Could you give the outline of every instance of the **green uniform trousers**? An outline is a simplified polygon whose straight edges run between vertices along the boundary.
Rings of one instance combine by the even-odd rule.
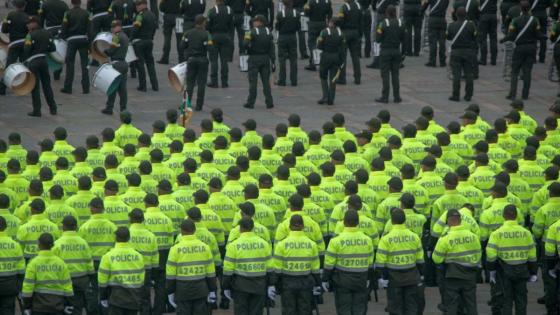
[[[139,88],[146,89],[146,69],[150,80],[151,85],[154,90],[158,90],[159,89],[157,77],[155,69],[155,63],[153,53],[153,41],[151,40],[142,39],[133,41],[133,47],[138,59],[136,62],[138,74]]]
[[[338,315],[361,315],[367,313],[368,293],[369,291],[365,288],[362,290],[356,291],[343,288],[339,287],[336,287],[334,292],[335,298],[335,304],[336,310]]]
[[[90,86],[88,66],[88,57],[89,43],[86,37],[83,39],[73,39],[68,42],[68,46],[66,58],[65,62],[66,64],[66,71],[64,85],[64,89],[68,91],[72,91],[72,87],[74,79],[75,65],[76,53],[79,53],[80,59],[80,64],[82,77],[81,78],[82,91],[85,93],[89,92]]]
[[[436,17],[429,17],[428,24],[428,30],[429,52],[429,63],[436,64],[437,56],[441,65],[446,63],[446,41],[445,37],[446,29],[446,22],[444,18]]]
[[[228,84],[228,78],[229,70],[228,63],[232,61],[233,49],[233,42],[232,38],[230,34],[224,33],[212,33],[213,44],[210,48],[209,52],[210,62],[210,81],[213,85],[218,83],[218,59],[220,60],[219,64],[220,72],[221,76],[220,76],[222,85]]]
[[[485,14],[480,17],[480,20],[478,25],[479,35],[480,60],[484,65],[487,61],[488,47],[488,43],[489,41],[491,63],[494,64],[496,63],[497,55],[497,18],[496,14]]]
[[[393,88],[393,95],[395,99],[400,99],[400,90],[399,71],[402,59],[401,53],[399,49],[387,49],[383,48],[380,53],[379,59],[381,76],[383,85],[382,86],[382,98],[386,99],[388,98],[391,84]]]
[[[320,33],[326,26],[327,25],[323,22],[314,22],[310,21],[308,25],[308,40],[307,44],[309,48],[309,63],[310,65],[314,65],[313,60],[313,50],[316,49],[317,43],[317,39],[320,34]]]
[[[527,278],[512,278],[508,277],[501,272],[498,272],[498,277],[500,277],[503,290],[503,296],[502,313],[500,314],[507,315],[513,315],[514,313],[517,315],[527,315]],[[515,312],[513,312],[514,306],[515,308]]]
[[[282,314],[285,315],[308,315],[312,313],[313,297],[311,288],[299,290],[295,289],[289,290],[286,289],[282,290],[281,294]]]
[[[16,296],[0,296],[0,315],[11,315],[15,314],[15,304]]]
[[[177,45],[178,61],[180,63],[184,61],[183,51],[180,47],[181,42],[183,34],[175,32],[176,18],[181,16],[178,14],[165,13],[163,17],[163,31],[164,39],[163,48],[163,52],[161,60],[167,62],[169,61],[169,56],[171,48],[171,39],[174,31]]]
[[[207,57],[190,57],[187,62],[187,67],[186,82],[188,98],[191,102],[193,97],[194,87],[197,86],[196,109],[200,110],[203,106],[204,102],[208,70],[209,63]]]
[[[471,98],[473,94],[473,49],[455,49],[451,52],[450,61],[450,65],[452,70],[453,80],[453,86],[452,97],[460,97],[460,93],[461,81],[462,73],[465,77],[465,97]]]
[[[263,309],[265,305],[266,297],[265,295],[258,295],[245,292],[237,291],[233,291],[234,305],[234,315],[263,315]]]
[[[406,31],[405,36],[404,49],[404,53],[408,56],[418,56],[420,52],[421,47],[422,29],[423,15],[421,10],[407,10],[406,6],[405,4],[404,13],[404,24]],[[415,8],[415,6],[412,7]]]
[[[514,50],[512,59],[511,82],[509,97],[515,98],[517,94],[517,85],[520,71],[522,73],[523,84],[522,93],[522,98],[528,98],[531,84],[531,74],[534,62],[535,62],[536,48],[536,44],[528,44],[526,45],[517,45]]]
[[[390,281],[387,289],[388,311],[390,315],[399,315],[418,314],[418,285],[402,286],[393,286]]]
[[[208,306],[205,298],[201,298],[203,299],[199,299],[184,301],[177,301],[177,315],[189,315],[208,314]]]
[[[294,34],[283,34],[279,35],[278,42],[278,55],[279,67],[278,82],[281,86],[286,84],[286,60],[289,60],[290,66],[290,80],[292,85],[297,85],[297,45],[298,45],[295,32]]]
[[[120,109],[121,111],[125,111],[127,107],[127,102],[128,98],[127,93],[127,82],[128,64],[124,61],[118,61],[113,63],[113,67],[120,73],[121,73],[119,85],[115,92],[109,95],[107,100],[106,107],[108,109],[113,110],[113,109],[117,94],[119,95]]]
[[[333,102],[335,97],[336,91],[336,83],[333,83],[334,78],[339,70],[340,65],[340,61],[339,54],[335,53],[323,52],[321,56],[319,74],[321,80],[322,92],[323,96],[321,97],[325,100]]]
[[[248,96],[247,103],[250,106],[254,106],[256,99],[257,87],[257,83],[259,75],[260,75],[263,87],[263,91],[265,98],[265,104],[268,106],[273,106],[273,101],[271,92],[270,81],[270,74],[271,70],[270,59],[269,55],[250,55],[248,61],[249,94]]]
[[[445,283],[446,304],[445,302],[446,310],[448,315],[455,315],[459,313],[467,315],[477,315],[476,290],[476,281],[451,278],[446,278]]]
[[[361,80],[360,56],[361,44],[361,39],[359,35],[359,31],[356,29],[344,29],[343,32],[346,39],[347,45],[347,49],[344,53],[344,64],[339,78],[339,82],[344,83],[346,82],[346,57],[349,50],[353,67],[354,77],[355,80]]]

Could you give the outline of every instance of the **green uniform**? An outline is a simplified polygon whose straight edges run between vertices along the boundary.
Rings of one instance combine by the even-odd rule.
[[[239,157],[240,156],[246,156],[248,155],[247,150],[247,148],[243,143],[239,142],[232,142],[229,147],[228,152],[229,154],[235,158]]]
[[[326,216],[326,217],[330,217],[335,205],[332,196],[327,192],[321,189],[321,187],[317,186],[311,186],[311,194],[310,201],[318,205],[323,209]]]
[[[244,196],[243,192],[244,186],[239,183],[239,181],[235,180],[228,180],[225,184],[221,191],[221,192],[232,200],[233,200],[236,205],[242,203],[244,200]],[[262,194],[262,191],[260,191],[260,194]]]
[[[286,7],[278,11],[276,18],[276,24],[275,28],[279,31],[278,40],[278,52],[279,68],[278,85],[286,85],[286,60],[289,59],[290,63],[290,79],[292,87],[297,85],[297,42],[296,33],[301,29],[299,12],[294,7]]]
[[[519,142],[512,138],[510,134],[506,132],[507,133],[504,133],[498,134],[498,144],[501,148],[510,153],[513,158],[520,158],[523,151],[524,146]]]
[[[119,227],[122,226],[127,226],[129,222],[128,217],[129,212],[132,210],[119,196],[106,196],[104,200],[105,210],[105,217]]]
[[[147,269],[157,268],[159,265],[159,255],[157,242],[156,237],[152,232],[148,230],[144,224],[138,223],[132,223],[129,228],[130,232],[130,245],[139,253],[144,257],[144,261]]]
[[[340,8],[338,15],[339,20],[338,25],[340,25],[346,43],[342,58],[342,63],[339,80],[339,83],[346,84],[346,61],[347,52],[346,47],[350,52],[350,56],[352,61],[354,77],[354,81],[359,84],[361,79],[360,59],[362,22],[362,8],[358,1],[347,1]]]
[[[27,200],[28,196],[29,180],[25,179],[21,174],[9,174],[9,175],[3,184],[5,187],[10,189],[16,194],[17,202],[14,206],[15,207]]]
[[[373,191],[377,193],[379,200],[383,200],[389,194],[387,182],[389,181],[390,177],[386,175],[384,171],[371,171],[367,184]]]
[[[204,150],[208,150],[213,152],[214,150],[213,140],[215,139],[216,135],[215,133],[211,132],[202,132],[199,137],[195,142],[195,144],[197,144],[200,149]]]
[[[444,194],[445,190],[443,181],[441,177],[434,172],[423,172],[421,177],[416,181],[416,183],[426,189],[431,203],[436,201],[440,197]]]
[[[333,104],[336,92],[336,84],[335,80],[338,72],[342,77],[342,71],[346,69],[340,68],[345,64],[346,54],[346,38],[341,29],[337,27],[333,28],[328,27],[322,30],[317,38],[316,47],[322,51],[320,61],[319,78],[320,76],[322,91],[322,99],[329,104]],[[333,152],[322,145],[320,146],[330,152]],[[322,139],[321,144],[324,143]]]
[[[534,161],[526,160],[520,160],[519,163],[519,172],[518,170],[519,175],[525,179],[525,180],[530,186],[533,192],[535,192],[539,189],[544,185],[545,181],[543,174],[544,172],[543,168]]]
[[[382,233],[388,220],[390,220],[391,214],[391,209],[395,208],[399,208],[401,204],[400,199],[403,193],[399,192],[395,192],[391,193],[378,205],[377,210],[375,214],[375,219],[377,227],[379,234]]]
[[[409,193],[415,196],[415,208],[418,212],[426,217],[430,216],[430,206],[431,202],[428,191],[422,186],[417,183],[415,179],[403,179],[403,188],[402,193]]]
[[[495,175],[494,171],[491,170],[489,166],[478,166],[474,172],[471,175],[469,179],[469,183],[475,187],[479,189],[486,194],[488,194],[493,186],[495,181],[494,177]]]
[[[480,237],[480,230],[479,226],[470,209],[466,208],[461,208],[457,211],[459,211],[461,218],[461,225],[465,227],[469,230],[476,235]],[[435,238],[439,238],[444,235],[449,231],[449,227],[447,225],[447,210],[445,210],[439,218],[434,218],[435,222],[431,228],[431,235]]]
[[[455,100],[459,100],[460,96],[460,84],[462,73],[464,73],[466,82],[465,85],[465,100],[471,100],[473,93],[473,75],[478,77],[478,73],[473,73],[473,69],[479,66],[472,63],[477,60],[473,57],[474,49],[476,49],[477,31],[475,22],[467,20],[459,20],[449,24],[446,34],[446,38],[451,41],[451,49],[450,62],[453,75],[453,85],[452,98]]]
[[[486,241],[489,237],[491,232],[495,231],[497,229],[502,225],[504,221],[503,214],[503,210],[506,206],[510,204],[505,198],[498,198],[494,199],[490,208],[484,210],[480,216],[479,224],[480,226],[480,237],[481,241]],[[517,218],[518,223],[523,224],[525,219],[518,213]]]
[[[115,130],[115,138],[114,142],[123,149],[126,144],[132,144],[136,146],[138,143],[138,138],[142,133],[140,130],[131,124],[121,124],[117,130]]]
[[[228,234],[232,227],[234,214],[237,210],[237,206],[236,203],[222,192],[215,192],[210,195],[207,205],[221,218],[224,229],[224,233]]]
[[[265,96],[265,101],[267,108],[273,107],[273,101],[270,88],[270,74],[272,65],[275,65],[275,46],[272,34],[268,27],[261,26],[263,27],[253,28],[245,33],[244,40],[244,50],[249,56],[248,62],[249,72],[249,95],[245,106],[253,109],[256,98],[258,76],[260,75],[263,85],[263,92]]]
[[[546,204],[539,208],[535,215],[534,219],[534,223],[532,229],[535,238],[539,239],[543,237],[546,230],[550,228],[550,226],[556,222],[560,216],[560,197],[552,197],[548,199]]]
[[[202,221],[209,231],[214,235],[219,246],[223,246],[225,243],[225,231],[220,217],[206,204],[199,204],[198,207],[200,208],[202,216]],[[234,218],[234,222],[238,222]]]
[[[282,156],[279,155],[276,151],[269,149],[263,149],[262,152],[261,156],[260,161],[265,168],[272,174],[274,174],[279,166],[283,164],[282,160]]]
[[[330,153],[319,145],[310,145],[309,148],[304,155],[305,159],[310,161],[317,167],[330,160]]]
[[[8,234],[5,231],[0,233],[0,245],[3,249],[0,253],[0,259],[3,261],[0,264],[0,282],[3,288],[3,293],[0,299],[2,301],[3,309],[2,311],[6,314],[15,314],[15,298],[19,292],[19,283],[25,272],[25,261],[23,256],[23,252],[19,244]]]
[[[262,138],[256,131],[252,130],[247,130],[243,136],[242,140],[241,138],[241,143],[248,149],[254,146],[258,147],[258,148],[262,149]]]
[[[423,214],[418,213],[413,209],[404,209],[404,211],[406,218],[405,224],[407,228],[413,232],[421,238],[423,235],[424,229],[424,225],[426,222],[426,218]],[[393,226],[391,221],[389,219],[385,226],[383,231],[383,235],[387,234],[391,231]]]
[[[17,232],[16,239],[22,245],[25,258],[28,259],[35,257],[39,251],[38,246],[38,239],[41,234],[45,233],[49,233],[56,239],[61,235],[57,225],[48,220],[46,214],[36,214],[31,216],[28,222],[20,226]]]
[[[90,248],[93,260],[99,262],[102,256],[110,250],[114,246],[115,240],[115,232],[117,228],[115,224],[105,218],[104,214],[93,214],[90,219],[85,222],[79,229],[79,234],[88,244]]]
[[[174,229],[179,232],[180,228],[180,225],[186,214],[185,208],[178,202],[175,199],[170,193],[165,195],[159,195],[159,204],[158,206],[161,212],[165,214],[172,221]]]
[[[17,217],[14,215],[10,213],[9,209],[0,209],[0,216],[3,217],[6,221],[7,226],[5,231],[4,232],[5,234],[13,239],[16,239],[17,232],[21,224],[21,220]]]
[[[223,173],[226,173],[229,168],[230,167],[235,165],[235,158],[234,158],[229,154],[227,150],[223,149],[225,150],[216,150],[214,153],[213,158],[213,163],[218,170]]]
[[[439,57],[440,66],[446,64],[446,51],[445,34],[447,26],[446,20],[446,16],[449,4],[448,0],[430,0],[422,2],[423,9],[428,11],[428,24],[429,56],[429,65],[435,67],[437,57]]]
[[[288,208],[286,201],[280,196],[276,194],[270,189],[260,189],[259,194],[259,203],[265,205],[271,209],[274,213],[276,220],[276,222],[280,222],[283,218],[285,213]],[[309,203],[313,203],[310,200]]]
[[[44,213],[46,214],[48,219],[59,227],[60,230],[62,230],[62,220],[67,216],[73,216],[77,221],[79,227],[80,221],[77,213],[74,208],[67,204],[62,200],[51,200],[49,204]]]
[[[258,222],[254,221],[254,226],[253,231],[256,235],[260,237],[269,243],[271,243],[271,239],[269,230],[263,225]],[[240,227],[237,225],[232,228],[232,229],[229,234],[228,240],[228,244],[239,238],[240,234],[241,236]]]
[[[363,233],[371,238],[373,243],[374,248],[376,248],[378,244],[379,240],[379,236],[376,225],[374,220],[373,220],[367,216],[362,212],[358,212],[359,218],[359,223],[357,229]],[[345,228],[343,221],[338,221],[334,230],[334,236],[337,236],[343,232]]]
[[[74,166],[70,171],[70,174],[76,178],[77,179],[78,179],[83,176],[90,177],[93,171],[93,168],[89,166],[90,165],[86,162],[76,162]]]
[[[467,198],[462,195],[459,191],[455,190],[446,190],[444,194],[436,200],[434,202],[431,208],[431,218],[433,218],[431,222],[432,229],[437,219],[441,217],[442,214],[450,209],[461,209],[465,204],[469,202]]]
[[[400,49],[405,37],[405,31],[403,23],[400,19],[385,19],[382,21],[378,21],[378,24],[376,28],[376,34],[375,41],[380,44],[379,62],[383,84],[381,99],[388,100],[389,96],[390,87],[392,84],[393,90],[393,96],[395,100],[400,100],[400,91],[399,70],[402,62],[401,49]],[[389,80],[391,77],[391,84]]]
[[[127,190],[124,194],[120,196],[121,200],[126,203],[129,207],[133,209],[137,208],[145,212],[145,208],[144,199],[147,193],[144,191],[139,187],[132,186],[127,189]]]
[[[325,246],[322,235],[320,226],[308,215],[300,211],[291,211],[285,220],[279,223],[278,227],[276,231],[274,239],[276,243],[281,241],[289,235],[290,231],[289,224],[290,226],[290,220],[293,215],[301,215],[303,219],[304,225],[304,229],[303,231],[308,238],[313,241],[317,244],[320,256],[324,254]]]
[[[196,226],[195,236],[201,241],[205,244],[209,246],[213,258],[213,264],[218,267],[218,266],[222,266],[222,262],[220,252],[220,248],[215,238],[211,232],[205,227],[203,223],[199,222],[195,224]],[[176,239],[175,244],[179,243],[183,237],[183,235],[178,235]]]
[[[18,161],[19,162],[21,167],[24,168],[26,167],[26,162],[27,150],[21,145],[10,144],[6,153],[6,157],[10,159],[14,159]]]

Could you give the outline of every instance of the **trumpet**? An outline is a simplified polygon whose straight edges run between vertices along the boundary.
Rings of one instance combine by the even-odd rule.
[[[515,46],[514,42],[509,41],[504,43],[504,60],[503,75],[504,81],[508,82],[511,80],[512,62],[513,57],[513,53]]]

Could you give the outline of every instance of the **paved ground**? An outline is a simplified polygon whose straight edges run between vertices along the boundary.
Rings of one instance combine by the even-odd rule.
[[[388,109],[393,113],[393,124],[399,127],[417,117],[422,106],[431,105],[435,108],[437,120],[444,125],[457,118],[468,103],[452,103],[447,100],[452,86],[444,68],[428,68],[424,67],[427,57],[425,53],[421,57],[407,59],[405,68],[401,70],[401,91],[404,101],[400,104],[379,105],[372,100],[380,95],[381,85],[379,71],[364,68],[370,60],[362,59],[362,86],[352,84],[352,73],[349,67],[348,85],[338,87],[335,107],[322,107],[316,104],[321,95],[318,73],[303,70],[304,62],[299,62],[299,87],[273,87],[275,109],[265,110],[260,87],[255,111],[240,107],[246,100],[248,86],[246,74],[238,72],[237,56],[230,68],[230,87],[226,89],[207,89],[206,103],[203,111],[195,114],[191,124],[197,131],[200,120],[206,117],[211,109],[221,107],[225,112],[225,121],[232,126],[240,126],[241,122],[249,118],[257,119],[259,132],[272,134],[276,123],[285,122],[290,112],[301,114],[304,128],[308,130],[317,129],[337,111],[345,114],[349,128],[354,131],[362,129],[366,120],[373,116],[381,109]],[[71,144],[81,145],[88,134],[98,134],[107,126],[118,127],[118,116],[109,117],[99,114],[105,103],[105,96],[93,88],[90,95],[80,95],[80,74],[78,69],[72,96],[59,93],[62,82],[54,82],[53,87],[59,107],[59,115],[55,117],[45,114],[43,118],[30,118],[25,115],[31,108],[31,96],[17,97],[13,95],[0,97],[0,137],[5,139],[9,132],[16,131],[22,133],[27,148],[36,148],[37,141],[50,136],[56,126],[64,126],[69,130]],[[164,118],[164,112],[170,108],[177,108],[181,97],[168,85],[167,74],[168,67],[156,65],[161,88],[159,92],[140,93],[136,91],[137,81],[133,79],[128,80],[129,98],[129,110],[134,114],[134,124],[149,133],[152,121]],[[510,85],[502,80],[502,62],[495,66],[480,67],[480,79],[475,82],[474,100],[481,105],[484,118],[490,121],[502,116],[509,110],[508,101],[504,98]],[[547,65],[537,64],[533,72],[533,85],[530,98],[526,103],[527,112],[542,122],[548,113],[547,108],[556,100],[557,85],[546,79]],[[529,285],[529,313],[544,312],[543,307],[535,303],[542,290],[541,282]],[[478,292],[479,314],[489,314],[486,302],[489,297],[489,286],[480,284]],[[439,300],[437,291],[431,287],[427,292],[426,314],[438,314],[436,307]],[[385,293],[380,293],[380,303],[370,303],[370,313],[383,310],[385,303]],[[321,314],[334,314],[333,298],[327,298],[327,303],[320,308]],[[161,31],[156,34],[156,60],[161,56]],[[0,10],[0,19],[8,13],[2,6]],[[176,53],[172,52],[171,60],[176,62]],[[91,77],[96,69],[90,69]],[[277,308],[272,314],[279,313]]]

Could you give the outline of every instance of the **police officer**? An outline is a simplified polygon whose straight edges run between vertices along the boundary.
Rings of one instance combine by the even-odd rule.
[[[122,30],[122,22],[119,20],[114,20],[111,24],[111,31],[113,34],[113,39],[111,47],[104,52],[110,57],[113,67],[122,75],[116,91],[109,95],[107,100],[105,109],[100,112],[107,115],[112,115],[114,104],[117,94],[119,95],[120,109],[121,112],[126,110],[128,100],[126,83],[127,79],[128,65],[125,60],[128,48],[129,40],[125,33]]]
[[[221,81],[222,87],[228,87],[228,63],[232,61],[234,47],[233,38],[231,31],[234,27],[234,14],[231,8],[225,5],[223,0],[217,0],[215,6],[208,11],[208,30],[212,37],[213,44],[210,48],[210,82],[207,87],[218,88],[218,58],[220,59]]]
[[[167,276],[166,287],[170,304],[177,308],[177,314],[208,314],[208,303],[216,303],[216,276],[211,249],[204,243],[195,236],[196,228],[195,223],[190,220],[186,220],[181,223],[181,230],[182,236],[180,241],[171,248],[166,267],[166,272]],[[189,266],[189,268],[184,268],[181,266]]]
[[[374,12],[373,25],[376,30],[378,25],[384,17],[386,8],[390,5],[398,6],[398,1],[394,0],[372,0],[372,9]],[[379,59],[376,55],[375,44],[374,42],[374,54],[372,63],[366,66],[368,68],[379,69]],[[375,40],[376,33],[374,31],[373,36],[373,40]]]
[[[371,40],[372,34],[372,14],[370,8],[372,1],[368,0],[358,0],[359,3],[362,9],[362,13],[361,32],[362,36],[360,38],[360,42],[362,37],[364,38],[364,57],[367,58],[371,57],[371,51],[372,45]]]
[[[297,9],[293,8],[293,0],[283,0],[284,7],[277,13],[275,29],[279,32],[278,41],[278,49],[279,71],[277,85],[282,86],[286,86],[286,59],[289,59],[290,65],[290,80],[292,86],[297,86],[297,49],[298,43],[296,38],[296,34],[301,28],[299,15]],[[301,49],[301,40],[300,42],[300,51]]]
[[[429,60],[425,65],[429,67],[436,67],[436,60],[438,56],[440,67],[446,67],[446,50],[445,33],[447,28],[446,15],[449,4],[449,0],[428,0],[423,2],[423,10],[428,10],[428,26],[429,56]]]
[[[455,101],[460,101],[460,83],[462,72],[465,76],[465,92],[464,101],[470,101],[473,94],[473,60],[473,45],[476,45],[477,32],[475,23],[466,19],[466,11],[464,7],[459,7],[455,12],[457,20],[449,25],[446,36],[451,42],[451,53],[450,60],[453,76],[453,88],[452,95],[448,100]]]
[[[131,38],[134,27],[133,23],[135,18],[136,10],[134,0],[113,0],[109,8],[110,17],[111,21],[114,20],[120,20],[122,25],[122,29],[125,34],[130,38]],[[131,74],[131,78],[136,78],[137,75],[136,70],[137,63],[138,62],[134,61],[129,64]]]
[[[342,30],[344,34],[346,42],[346,47],[350,52],[353,67],[354,79],[354,83],[358,85],[361,84],[360,54],[361,46],[361,33],[362,29],[361,25],[362,21],[362,10],[360,4],[355,0],[345,0],[345,3],[341,7],[338,16],[340,20],[338,24]],[[344,53],[343,62],[340,75],[337,81],[338,84],[346,84],[346,59],[347,51],[345,48]]]
[[[246,103],[242,106],[249,109],[253,109],[256,98],[257,81],[260,74],[263,87],[263,91],[265,98],[266,108],[270,109],[274,107],[273,102],[270,85],[270,71],[274,72],[276,68],[275,59],[275,46],[272,34],[269,28],[265,26],[267,23],[265,16],[258,14],[252,20],[253,26],[251,30],[245,33],[244,42],[244,50],[249,56],[248,62],[249,70],[248,76],[249,80],[249,94]],[[251,7],[255,5],[253,1]]]
[[[30,71],[34,74],[37,81],[32,92],[33,111],[27,114],[28,116],[35,117],[41,117],[41,108],[40,87],[42,85],[43,93],[49,107],[50,115],[57,115],[57,105],[54,99],[50,78],[46,56],[55,49],[54,43],[48,31],[45,30],[40,27],[40,21],[38,17],[34,16],[29,18],[27,25],[29,32],[26,36],[23,51],[25,61]]]
[[[187,64],[187,68],[186,81],[187,87],[185,92],[188,98],[189,104],[192,101],[195,84],[197,87],[197,94],[195,111],[201,111],[204,103],[205,91],[208,69],[208,48],[213,45],[212,36],[205,30],[207,22],[206,18],[202,15],[198,15],[195,20],[195,28],[185,31],[183,36],[182,47]]]
[[[322,280],[322,287],[326,292],[334,290],[337,314],[367,314],[368,291],[368,287],[373,279],[374,248],[372,239],[368,236],[360,231],[359,227],[359,219],[358,212],[353,210],[349,210],[345,213],[344,220],[344,230],[337,236],[330,240],[325,258]]]
[[[54,246],[52,250],[55,255],[64,260],[68,268],[72,282],[73,296],[71,300],[71,304],[74,309],[72,314],[78,315],[81,314],[86,302],[86,295],[90,282],[90,278],[95,276],[91,250],[88,244],[77,232],[77,220],[72,216],[66,216],[62,221],[62,235],[59,239],[55,241]]]
[[[460,303],[466,314],[477,315],[476,292],[476,279],[481,258],[481,247],[479,238],[466,227],[461,225],[461,214],[456,209],[452,209],[447,212],[447,223],[450,228],[446,235],[439,238],[432,256],[434,263],[444,270],[445,276],[444,285],[445,289],[444,300],[444,304],[447,312],[451,314],[457,314]]]
[[[308,28],[308,45],[310,54],[309,65],[305,66],[305,70],[315,71],[316,69],[313,59],[313,51],[317,46],[317,39],[322,31],[327,25],[328,20],[332,19],[332,8],[330,0],[313,0],[307,2],[304,7],[304,11],[305,15],[309,17]]]
[[[136,314],[141,307],[146,264],[142,255],[135,250],[130,243],[130,233],[127,227],[119,227],[115,233],[116,242],[115,247],[105,254],[101,260],[98,272],[98,279],[100,291],[100,300],[102,306],[109,309],[109,314]],[[125,278],[123,274],[127,275]]]
[[[501,29],[504,34],[507,34],[508,30],[508,25],[510,21],[508,21],[508,16],[511,9],[519,5],[519,1],[515,0],[506,0],[501,2],[500,7],[501,20],[502,22]]]
[[[238,47],[240,53],[242,51],[243,39],[245,32],[243,28],[244,20],[245,4],[245,0],[228,0],[224,3],[231,8],[233,12],[233,26],[230,30],[230,37],[233,43],[236,32],[237,33]]]
[[[53,38],[58,37],[62,27],[63,21],[65,14],[69,9],[68,5],[64,1],[60,0],[48,0],[43,2],[41,8],[39,12],[41,19],[41,25],[44,25],[45,30],[49,32]],[[53,75],[55,80],[59,80],[62,68],[54,70]]]
[[[245,10],[248,15],[253,19],[261,14],[264,19],[263,26],[271,28],[273,27],[274,17],[274,4],[272,0],[247,0],[245,3]]]
[[[3,289],[0,295],[0,314],[5,315],[10,315],[15,314],[15,301],[16,297],[20,291],[21,281],[24,275],[25,267],[25,262],[22,250],[19,244],[13,240],[11,236],[7,234],[8,223],[4,216],[0,216],[0,245],[3,249],[0,254],[0,258],[10,263],[0,264],[0,286],[1,284]]]
[[[146,81],[146,74],[144,66],[145,64],[150,80],[152,90],[157,91],[159,90],[154,61],[153,52],[153,39],[157,26],[156,16],[147,7],[147,0],[136,0],[136,8],[137,14],[134,20],[132,33],[131,37],[134,50],[138,58],[137,62],[138,68],[138,73],[139,85],[137,90],[143,92],[147,92]]]
[[[404,54],[408,56],[419,56],[421,46],[422,28],[422,24],[425,11],[421,10],[422,5],[420,0],[405,0],[404,3],[403,14],[406,33],[404,44]]]
[[[552,0],[532,0],[528,2],[530,2],[531,6],[530,11],[531,11],[531,15],[538,19],[538,20],[543,37],[541,37],[539,41],[538,62],[544,64],[546,55],[547,47],[547,40],[546,35],[548,28],[548,16],[547,12],[548,8],[552,6]]]
[[[112,27],[111,22],[111,18],[109,15],[109,9],[111,2],[110,0],[87,0],[87,9],[90,13],[91,24],[90,37],[92,39],[100,32],[105,32],[109,31]]]
[[[497,53],[497,0],[483,0],[480,4],[480,17],[478,25],[479,35],[480,58],[478,62],[481,65],[486,65],[487,61],[488,45],[487,40],[488,38],[490,49],[490,65],[496,65]],[[502,6],[506,2],[502,2]]]
[[[189,30],[195,27],[196,23],[196,17],[205,13],[206,7],[206,0],[182,0],[181,5],[181,12],[183,15],[184,22],[183,23],[183,32],[185,33]],[[185,60],[189,59],[185,55]]]
[[[163,41],[163,51],[161,59],[157,62],[160,64],[169,64],[169,56],[171,48],[172,35],[174,30],[177,44],[178,63],[184,62],[183,52],[180,48],[182,33],[181,26],[177,27],[176,23],[183,23],[183,18],[181,14],[181,0],[162,0],[159,4],[159,11],[163,13],[163,33],[164,37]]]
[[[512,100],[517,97],[517,84],[520,71],[522,70],[523,82],[522,99],[528,99],[531,82],[531,74],[533,65],[535,61],[536,49],[536,44],[538,40],[544,37],[540,25],[538,18],[530,15],[530,5],[528,1],[524,0],[520,2],[522,15],[514,19],[510,24],[507,35],[499,42],[512,41],[516,44],[513,54],[510,91],[506,98]]]
[[[289,236],[276,244],[274,252],[273,262],[274,274],[271,282],[278,288],[282,298],[282,312],[285,314],[311,314],[313,305],[312,296],[321,294],[320,268],[319,253],[316,244],[307,237],[303,232],[304,226],[303,218],[299,215],[293,215],[290,219],[290,232]]]
[[[515,303],[515,314],[524,314],[527,310],[527,281],[534,282],[537,280],[537,268],[536,247],[530,231],[518,224],[517,219],[517,208],[513,205],[508,205],[503,209],[504,224],[495,231],[491,233],[490,238],[486,247],[486,256],[487,261],[486,266],[490,272],[490,282],[495,285],[499,284],[503,291],[503,294],[492,298],[501,307],[503,314],[513,314],[513,308]]]
[[[54,239],[52,235],[48,233],[44,233],[39,236],[38,241],[39,255],[29,262],[25,271],[25,276],[22,289],[23,305],[23,313],[40,313],[62,314],[60,313],[70,314],[74,311],[70,303],[70,299],[73,295],[72,286],[69,270],[65,262],[60,258],[56,257],[51,250],[54,245]]]
[[[386,18],[379,23],[377,27],[375,41],[380,43],[380,54],[379,58],[380,62],[381,76],[383,82],[382,93],[381,97],[376,99],[376,102],[384,103],[388,102],[390,88],[391,84],[389,80],[390,76],[392,80],[394,103],[400,103],[402,100],[400,96],[400,92],[399,71],[402,60],[401,51],[401,44],[405,38],[405,30],[400,19],[396,18],[396,8],[391,5],[386,8]]]
[[[387,287],[388,291],[388,309],[390,314],[417,314],[419,306],[417,298],[417,288],[421,282],[421,273],[423,269],[424,261],[424,255],[420,238],[405,226],[406,218],[405,213],[400,208],[394,208],[391,212],[391,222],[393,227],[390,232],[381,238],[378,247],[375,263],[376,268],[381,276],[379,280],[379,288]]]
[[[62,25],[61,33],[61,37],[66,40],[68,44],[68,48],[65,61],[66,65],[66,72],[64,86],[60,91],[67,94],[71,94],[74,77],[74,70],[76,53],[79,53],[82,77],[81,82],[83,94],[88,94],[90,86],[89,80],[88,61],[89,45],[88,34],[90,27],[89,13],[85,10],[80,8],[81,0],[72,0],[73,8],[65,13]]]
[[[322,97],[317,103],[321,105],[325,104],[329,105],[333,105],[336,91],[336,80],[341,71],[341,66],[345,61],[346,43],[345,36],[337,25],[337,18],[331,18],[327,27],[320,34],[317,39],[317,48],[322,50],[321,56],[319,76],[321,80]]]
[[[455,14],[458,8],[462,7],[465,8],[467,20],[475,23],[475,27],[477,25],[480,17],[479,2],[478,0],[459,0],[454,2],[453,6],[452,17],[455,21],[457,19]],[[476,39],[472,46],[473,52],[471,55],[472,61],[473,79],[478,79],[479,73],[479,66],[477,57],[478,53],[478,34]]]
[[[262,314],[267,298],[274,300],[276,293],[275,288],[269,282],[272,270],[271,259],[271,248],[268,242],[256,235],[253,231],[254,224],[252,219],[248,218],[244,218],[239,221],[240,233],[239,238],[228,244],[224,261],[224,273],[222,286],[226,297],[235,299],[234,308],[234,314],[239,315]]]
[[[28,32],[27,25],[29,17],[25,12],[26,4],[26,0],[17,0],[13,2],[16,8],[16,10],[10,12],[4,19],[2,25],[1,32],[9,35],[10,44],[8,46],[5,68],[18,61],[23,62],[24,60],[23,55],[23,51],[25,38]],[[6,86],[3,82],[3,77],[0,81],[0,95],[5,95],[6,91]]]

